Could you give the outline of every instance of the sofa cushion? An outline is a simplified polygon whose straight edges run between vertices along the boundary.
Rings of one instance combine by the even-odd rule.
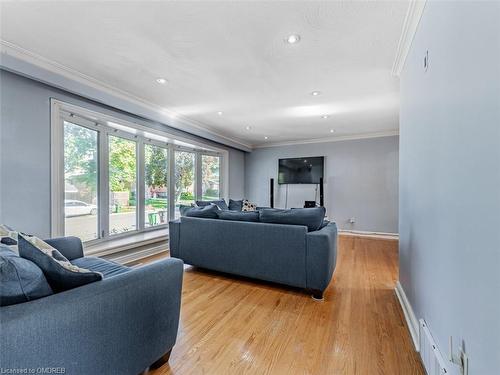
[[[18,254],[18,232],[10,230],[12,229],[6,225],[2,224],[0,224],[0,243],[8,247],[13,251]]]
[[[206,218],[217,219],[218,217],[217,212],[219,209],[216,205],[212,204],[202,207],[195,207],[191,209],[186,212],[186,216],[189,217]]]
[[[256,211],[257,206],[256,204],[251,202],[247,200],[243,200],[242,209],[242,211]]]
[[[194,207],[194,205],[179,205],[179,211],[181,216],[186,216],[187,211],[188,211]]]
[[[228,205],[229,210],[234,211],[242,211],[243,201],[244,200],[235,200],[229,199],[229,207]]]
[[[251,212],[247,212],[241,211],[243,212],[231,211],[217,211],[218,218],[224,220],[240,221],[253,222],[258,222],[259,220],[259,213],[256,211]]]
[[[220,210],[228,210],[228,206],[224,199],[220,199],[222,200],[203,201],[196,201],[196,205],[199,207],[203,207],[207,206],[211,204],[215,204]]]
[[[296,225],[303,225],[308,227],[308,231],[315,231],[321,228],[326,211],[324,207],[318,207],[314,208],[300,208],[287,210],[277,209],[265,209],[260,211],[260,222]]]
[[[72,264],[57,250],[37,237],[20,234],[18,238],[19,240],[19,253],[22,257],[31,261],[41,268],[52,289],[56,292],[67,290],[93,282],[102,279],[102,274],[78,267]]]
[[[75,259],[71,261],[72,264],[92,271],[101,273],[103,276],[103,278],[106,278],[117,275],[127,272],[131,270],[131,268],[112,261],[92,256],[87,256],[89,257],[84,257]]]
[[[4,306],[26,302],[54,294],[42,271],[37,265],[30,261],[21,257],[6,246],[0,244],[0,306]]]

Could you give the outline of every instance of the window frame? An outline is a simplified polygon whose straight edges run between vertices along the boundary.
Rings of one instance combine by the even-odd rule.
[[[220,192],[221,198],[228,199],[228,151],[214,147],[199,141],[176,135],[150,127],[145,121],[130,122],[117,116],[109,115],[51,98],[51,237],[65,236],[64,196],[64,120],[97,132],[98,152],[98,224],[99,238],[85,242],[86,246],[113,240],[146,232],[160,230],[168,228],[168,220],[175,220],[175,184],[175,151],[186,151],[195,153],[195,201],[202,198],[201,191],[202,155],[220,156]],[[109,235],[109,139],[110,135],[136,141],[136,229],[125,233]],[[145,227],[145,144],[157,146],[167,149],[168,161],[168,181],[167,192],[168,196],[167,223],[151,227]],[[154,135],[164,138],[165,141],[155,139]],[[182,141],[183,145],[175,144]]]

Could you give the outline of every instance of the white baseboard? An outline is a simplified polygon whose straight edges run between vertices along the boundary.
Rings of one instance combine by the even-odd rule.
[[[369,231],[351,230],[340,229],[339,232],[340,235],[361,236],[360,237],[374,238],[391,239],[398,240],[399,238],[399,234],[397,233],[374,232]]]
[[[396,285],[395,292],[397,296],[405,317],[406,322],[410,332],[416,351],[419,352],[420,348],[419,329],[419,323],[408,300],[403,288],[399,281],[398,281]]]

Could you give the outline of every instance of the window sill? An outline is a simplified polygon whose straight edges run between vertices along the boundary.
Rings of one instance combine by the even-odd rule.
[[[127,236],[109,240],[87,246],[84,245],[84,252],[85,256],[106,256],[115,253],[121,252],[146,245],[152,245],[150,244],[160,245],[168,243],[168,228],[162,228],[157,230],[152,230]]]

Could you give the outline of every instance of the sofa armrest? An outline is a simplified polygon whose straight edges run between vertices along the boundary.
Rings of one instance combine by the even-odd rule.
[[[61,237],[48,239],[44,241],[55,248],[61,253],[69,260],[71,260],[85,256],[84,255],[83,250],[83,246],[81,240],[77,237],[70,236],[66,237]]]
[[[67,291],[29,302],[0,308],[0,324],[2,336],[0,347],[2,368],[31,368],[64,367],[67,374],[136,374],[157,360],[175,345],[179,319],[183,270],[183,262],[177,259],[165,259],[129,271],[119,275]]]
[[[306,260],[307,288],[320,291],[324,291],[330,283],[336,265],[337,251],[337,227],[335,223],[331,223],[320,230],[307,233],[306,238]]]
[[[169,222],[169,244],[170,256],[175,257],[179,257],[180,255],[180,228],[181,222],[179,218],[178,220],[172,221]]]

